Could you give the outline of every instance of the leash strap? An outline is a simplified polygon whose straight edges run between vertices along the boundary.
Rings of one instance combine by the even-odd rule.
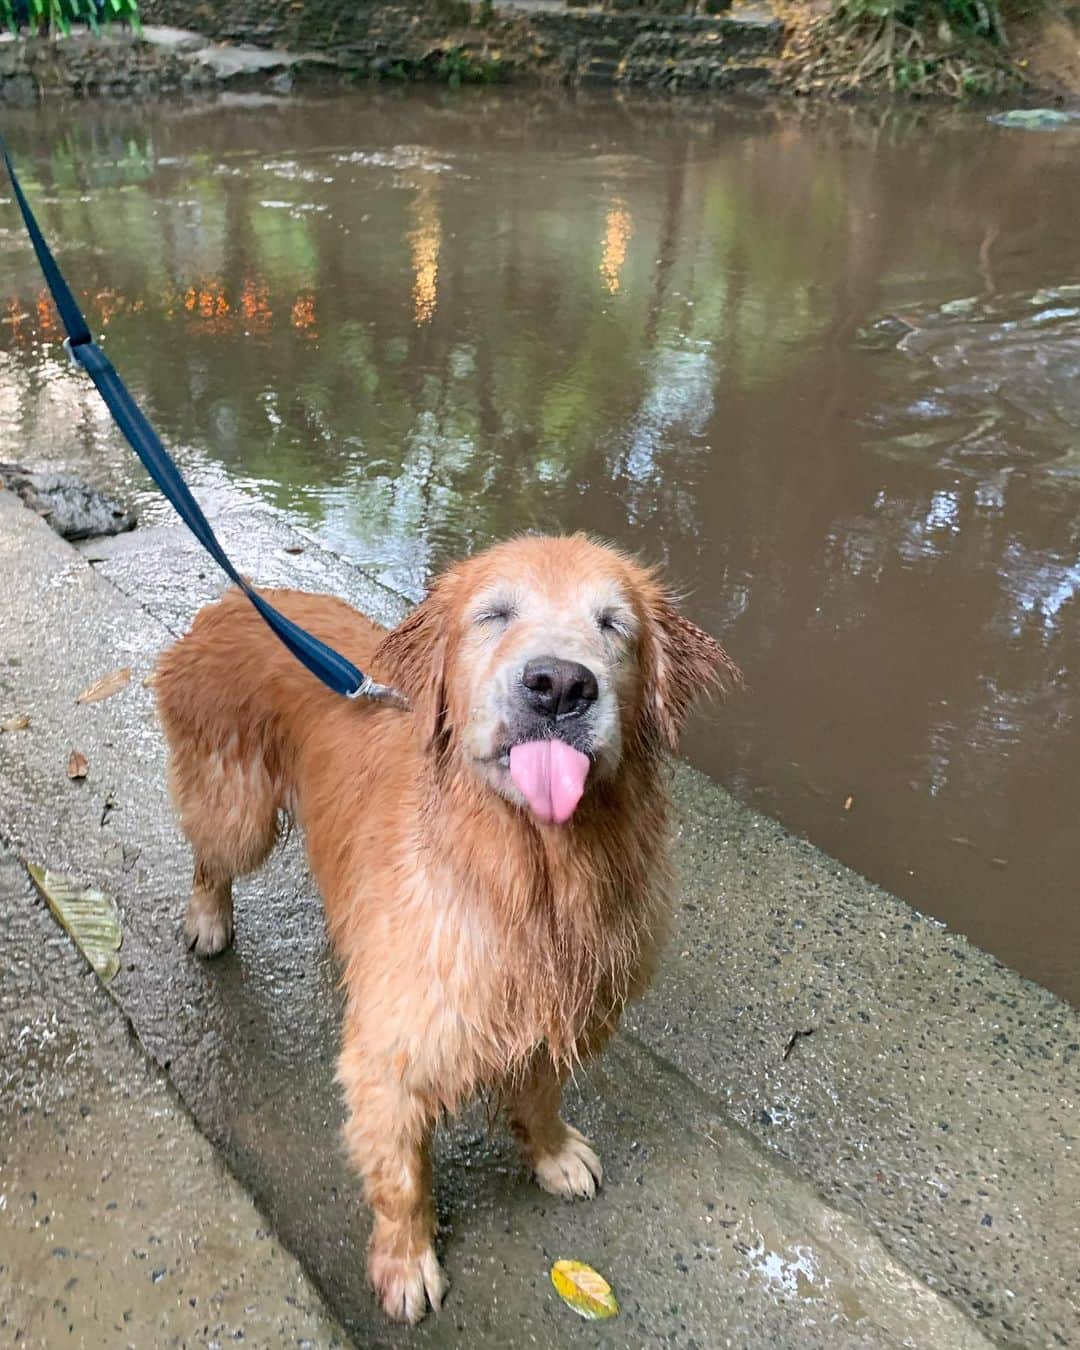
[[[173,460],[102,349],[94,341],[86,321],[42,233],[21,186],[7,148],[0,135],[0,147],[18,205],[47,284],[68,336],[64,344],[73,362],[88,373],[116,423],[150,475],[194,535],[232,581],[241,588],[275,634],[300,662],[334,692],[349,698],[367,698],[408,707],[398,691],[374,681],[341,654],[278,611],[239,574],[224,551],[208,521]]]

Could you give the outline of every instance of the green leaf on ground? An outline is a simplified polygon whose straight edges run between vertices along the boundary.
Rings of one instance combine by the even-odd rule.
[[[589,1320],[600,1320],[614,1317],[618,1312],[618,1304],[610,1285],[597,1271],[582,1262],[570,1260],[560,1260],[555,1263],[551,1270],[551,1281],[561,1298],[579,1315]]]
[[[35,885],[46,901],[54,916],[80,949],[103,983],[108,983],[119,970],[118,951],[122,942],[122,932],[117,908],[111,897],[94,888],[78,886],[68,878],[36,864],[28,863],[27,869]]]

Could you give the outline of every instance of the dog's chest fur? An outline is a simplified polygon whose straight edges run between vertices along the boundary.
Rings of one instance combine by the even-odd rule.
[[[361,1021],[366,1045],[375,1046],[414,1087],[435,1092],[450,1110],[482,1088],[497,1088],[514,1079],[539,1051],[568,1066],[585,1056],[592,1042],[604,1040],[627,1002],[647,984],[668,925],[669,905],[663,797],[650,794],[634,816],[646,846],[628,849],[621,835],[591,828],[587,819],[572,830],[539,832],[520,816],[507,829],[505,812],[497,839],[475,829],[464,831],[445,814],[421,816],[419,833],[373,874],[366,866],[348,905],[331,907],[331,933],[347,962],[346,983],[352,994],[349,1015]],[[365,912],[364,892],[373,886],[392,887],[398,902],[362,919],[363,941],[350,941],[347,929]],[[464,838],[476,840],[475,848],[462,848]]]

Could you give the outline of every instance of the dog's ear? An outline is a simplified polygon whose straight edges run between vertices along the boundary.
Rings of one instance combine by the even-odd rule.
[[[448,716],[446,674],[448,631],[448,605],[445,585],[440,582],[408,616],[384,637],[375,654],[375,665],[380,677],[400,689],[407,697],[416,726],[426,748],[439,752],[447,748],[450,736]]]
[[[692,704],[699,697],[711,694],[725,694],[743,688],[742,672],[716,640],[683,616],[669,593],[657,586],[647,606],[644,670],[645,682],[644,695],[646,720],[669,748],[675,750]]]

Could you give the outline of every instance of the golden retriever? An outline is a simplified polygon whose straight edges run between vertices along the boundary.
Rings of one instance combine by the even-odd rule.
[[[412,1323],[441,1304],[447,1284],[436,1256],[430,1149],[435,1123],[483,1090],[497,1095],[537,1182],[557,1195],[592,1197],[603,1173],[591,1145],[559,1116],[563,1080],[574,1065],[597,1052],[613,1032],[625,1004],[647,986],[669,924],[668,801],[663,766],[697,694],[740,683],[739,671],[716,641],[684,618],[653,573],[612,549],[579,536],[517,538],[449,569],[401,625],[387,632],[337,598],[268,590],[266,598],[377,678],[405,691],[411,711],[346,699],[327,690],[293,659],[238,590],[200,612],[190,632],[160,660],[155,691],[170,750],[170,784],[181,824],[194,850],[194,880],[184,930],[196,953],[211,957],[229,945],[233,930],[232,879],[258,868],[277,840],[281,812],[301,823],[347,995],[338,1075],[347,1104],[346,1145],[375,1214],[367,1268],[378,1299],[390,1317]]]

